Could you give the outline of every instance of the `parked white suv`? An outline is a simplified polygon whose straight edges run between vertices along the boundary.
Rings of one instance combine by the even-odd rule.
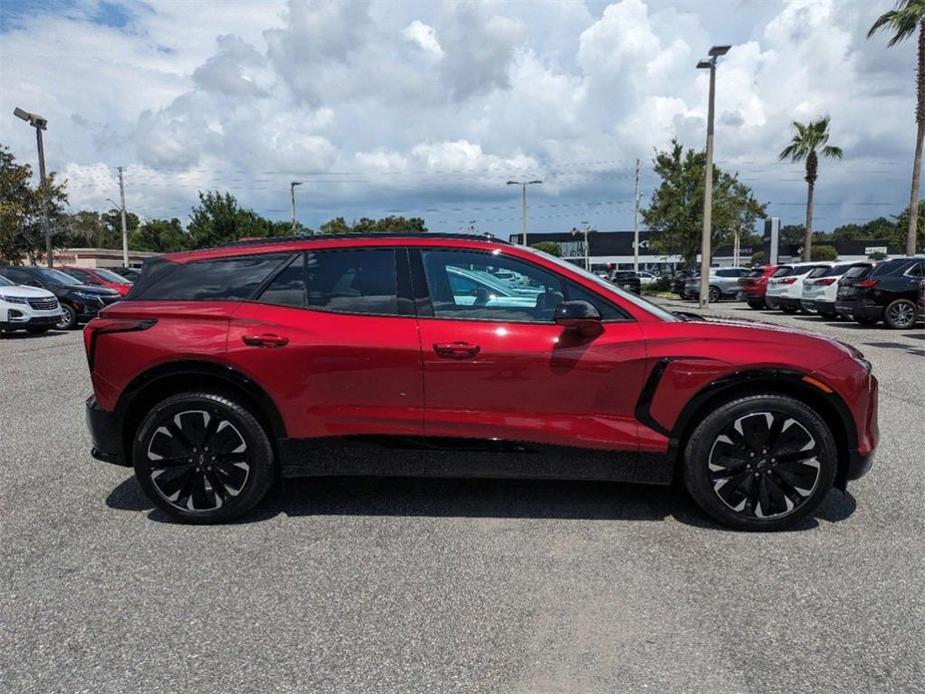
[[[766,294],[766,304],[772,308],[779,308],[786,313],[795,313],[801,309],[801,304],[804,281],[811,271],[817,268],[828,268],[834,266],[833,262],[807,262],[782,265],[772,276],[768,282]]]
[[[801,307],[806,311],[816,311],[821,317],[831,320],[838,319],[838,314],[835,309],[835,304],[839,280],[850,270],[854,268],[866,268],[872,266],[872,262],[860,261],[856,262],[837,263],[829,268],[817,268],[812,270],[803,281]]]
[[[0,333],[18,330],[26,330],[32,333],[43,333],[55,326],[61,320],[62,310],[55,295],[44,289],[18,285],[0,275]]]

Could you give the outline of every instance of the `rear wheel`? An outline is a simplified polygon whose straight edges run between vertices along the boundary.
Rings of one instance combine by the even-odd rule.
[[[784,313],[789,314],[796,314],[799,309],[795,307],[791,306],[781,305],[780,308]]]
[[[76,328],[78,324],[78,314],[74,308],[66,304],[61,303],[62,315],[58,322],[56,323],[55,328],[59,330],[70,330]]]
[[[245,514],[265,496],[273,481],[273,451],[265,430],[250,412],[240,404],[223,396],[209,393],[185,393],[167,399],[155,406],[141,424],[136,434],[133,447],[133,463],[137,479],[148,496],[157,507],[176,519],[196,523],[216,523],[231,520]]]
[[[719,522],[735,529],[765,531],[786,529],[814,511],[833,485],[837,464],[837,453],[833,437],[827,425],[814,411],[796,399],[776,394],[765,394],[736,399],[710,412],[692,433],[685,450],[685,483],[692,496],[706,513]]]
[[[913,327],[916,321],[917,307],[913,302],[907,299],[898,299],[888,304],[884,311],[884,323],[891,329],[909,329]]]
[[[721,290],[715,286],[710,286],[708,292],[708,299],[710,303],[715,303],[721,300],[722,294]]]
[[[823,318],[827,320],[836,320],[840,317],[836,312],[830,311],[819,311],[819,315]]]
[[[765,302],[762,300],[753,300],[751,299],[746,302],[750,308],[757,310],[765,308]]]

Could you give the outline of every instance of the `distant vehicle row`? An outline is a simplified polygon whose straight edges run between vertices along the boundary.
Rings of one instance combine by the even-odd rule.
[[[104,286],[104,283],[121,286],[116,278],[128,282],[114,273],[105,273],[102,269],[86,270],[82,268],[52,268],[32,266],[0,266],[0,277],[5,279],[2,293],[4,297],[21,297],[17,294],[28,288],[42,291],[34,299],[44,298],[47,309],[37,309],[30,303],[28,307],[45,313],[27,313],[20,302],[14,309],[6,308],[0,315],[3,330],[11,331],[24,329],[33,332],[43,332],[53,327],[60,330],[73,329],[95,317],[102,308],[119,300],[132,285],[127,283],[122,291]],[[54,299],[53,309],[49,299]],[[55,322],[49,321],[54,314]],[[11,303],[4,299],[4,305]]]

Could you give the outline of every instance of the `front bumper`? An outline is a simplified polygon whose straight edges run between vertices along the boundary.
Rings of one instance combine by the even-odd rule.
[[[0,322],[0,328],[9,330],[18,329],[23,329],[31,327],[52,326],[56,325],[60,319],[61,313],[46,315],[36,315],[20,314],[20,316],[13,316],[8,314],[7,320]]]
[[[104,411],[98,405],[93,395],[86,401],[85,410],[86,420],[92,443],[91,454],[97,460],[131,468],[131,462],[127,460],[124,453],[120,427],[118,419],[114,413]]]

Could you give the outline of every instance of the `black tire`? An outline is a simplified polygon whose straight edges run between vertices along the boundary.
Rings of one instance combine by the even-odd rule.
[[[31,334],[42,334],[47,332],[54,326],[48,325],[44,325],[42,326],[37,326],[27,327],[26,330]]]
[[[69,305],[61,302],[62,318],[56,323],[54,327],[59,330],[70,330],[75,329],[78,325],[78,315],[75,309]]]
[[[694,430],[685,447],[684,484],[698,504],[711,518],[731,528],[752,531],[774,531],[791,527],[816,509],[833,485],[837,467],[837,449],[831,432],[823,420],[809,407],[796,399],[776,394],[763,394],[739,398],[711,411]]]
[[[747,303],[750,308],[755,310],[759,310],[765,308],[765,304],[764,300],[748,300]]]
[[[688,296],[686,292],[682,291],[678,293],[679,298],[683,300],[689,299],[688,298]]]
[[[887,305],[884,311],[884,323],[888,328],[896,330],[905,330],[913,328],[917,319],[917,306],[913,301],[906,299],[897,299]]]
[[[716,303],[720,301],[722,297],[722,293],[719,287],[714,286],[710,286],[708,290],[708,301],[711,303]]]
[[[861,325],[866,326],[872,326],[878,324],[878,319],[874,318],[854,316],[853,318],[855,322]]]
[[[260,502],[270,488],[275,478],[273,449],[265,430],[248,409],[231,399],[212,393],[199,392],[178,394],[158,403],[144,419],[135,434],[133,445],[133,463],[137,479],[150,500],[160,509],[172,517],[184,522],[204,524],[219,523],[239,518]],[[168,466],[160,462],[170,460]]]
[[[796,314],[799,309],[795,307],[781,305],[780,310],[787,314]]]
[[[836,312],[825,311],[825,312],[820,311],[819,316],[826,320],[835,321],[833,320],[838,320],[839,316]]]

